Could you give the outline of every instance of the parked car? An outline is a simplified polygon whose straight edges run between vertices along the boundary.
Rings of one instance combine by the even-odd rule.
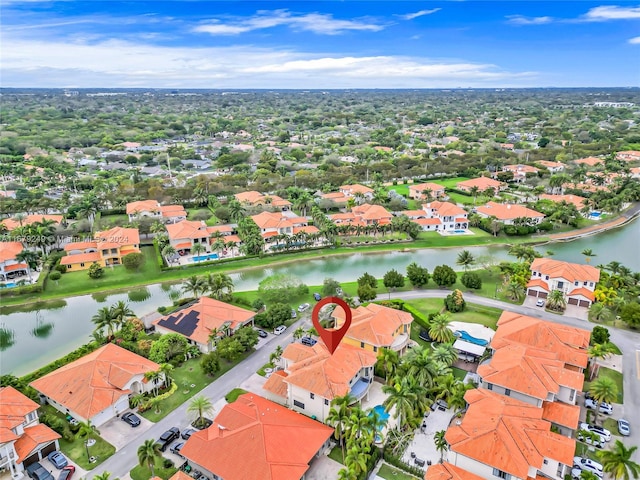
[[[287,327],[284,325],[280,325],[274,329],[274,333],[275,335],[279,335],[283,333],[286,329]]]
[[[317,340],[311,337],[303,337],[301,340],[302,345],[313,346],[317,343]]]
[[[613,408],[610,404],[603,402],[598,406],[598,402],[593,399],[594,398],[585,399],[585,408],[591,409],[595,409],[598,407],[599,412],[610,415],[613,413]]]
[[[538,299],[536,303],[536,307],[544,307],[545,303],[545,300],[541,299]]]
[[[582,470],[580,468],[574,467],[571,471],[571,476],[572,480],[580,480],[581,478],[581,474]]]
[[[170,451],[175,454],[181,457],[182,457],[181,453],[180,452],[183,447],[185,443],[186,442],[181,442],[179,443],[178,443],[172,447],[171,447]]]
[[[70,480],[73,475],[75,472],[75,466],[71,465],[67,465],[69,466],[64,467],[60,473],[58,480]]]
[[[44,468],[39,462],[34,462],[33,464],[29,465],[26,469],[27,474],[31,479],[36,480],[55,480],[51,473]]]
[[[61,469],[69,464],[66,458],[62,453],[58,451],[54,451],[54,452],[49,453],[47,457],[48,459],[56,468]]]
[[[574,466],[582,470],[586,470],[591,472],[595,474],[602,479],[603,475],[603,466],[599,463],[591,459],[582,457],[576,456],[573,461],[574,462]]]
[[[269,335],[264,330],[260,329],[258,329],[257,332],[259,337],[264,338],[265,338]]]
[[[181,435],[181,438],[185,440],[189,439],[192,434],[195,433],[196,433],[197,430],[190,428],[188,428],[184,430]]]
[[[314,293],[313,296],[316,301],[320,301],[322,298],[320,294],[318,293]]]
[[[128,412],[124,414],[123,414],[121,418],[121,419],[132,427],[138,427],[141,423],[141,421],[139,417],[132,412]]]
[[[589,436],[585,436],[582,431],[579,431],[576,437],[578,441],[586,443],[588,445],[592,445],[598,448],[603,448],[606,443],[604,437],[598,434],[593,439]]]
[[[600,426],[587,424],[588,423],[581,423],[580,425],[580,429],[589,431],[597,433],[600,435],[608,442],[611,440],[611,435],[610,431]]]
[[[180,434],[180,430],[176,427],[172,427],[161,435],[157,443],[160,445],[160,450],[164,452],[169,445],[175,440],[179,438]]]
[[[297,318],[297,313],[295,309],[292,309],[291,312],[291,318],[293,319]]]
[[[343,291],[341,287],[337,287],[336,290],[336,294],[338,297],[342,297],[343,295]]]
[[[629,436],[630,434],[630,424],[627,420],[623,419],[619,419],[618,422],[618,428],[620,435],[625,436]]]
[[[303,312],[310,308],[310,304],[308,303],[304,303],[299,306],[298,309],[299,312]]]
[[[425,341],[429,342],[433,342],[433,339],[431,338],[427,329],[421,329],[420,331],[419,338]]]

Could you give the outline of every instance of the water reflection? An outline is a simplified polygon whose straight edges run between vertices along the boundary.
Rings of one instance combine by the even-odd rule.
[[[142,302],[147,300],[151,297],[151,293],[149,289],[145,287],[137,288],[128,292],[127,295],[130,301],[137,303]]]
[[[3,323],[0,327],[0,351],[4,351],[14,345],[15,341],[15,334],[14,330],[9,328]]]
[[[38,310],[35,315],[36,319],[36,325],[31,331],[32,336],[39,338],[45,339],[49,337],[53,331],[54,327],[54,324],[50,322],[45,322],[42,313]]]

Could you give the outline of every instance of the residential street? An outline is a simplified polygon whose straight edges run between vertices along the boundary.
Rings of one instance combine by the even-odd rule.
[[[610,328],[611,340],[623,351],[624,397],[624,415],[631,423],[632,436],[623,439],[626,445],[640,445],[640,420],[635,412],[640,412],[640,333],[624,331]],[[270,335],[267,343],[234,368],[206,387],[201,393],[207,396],[214,403],[221,399],[231,390],[239,385],[253,374],[265,363],[269,360],[269,355],[277,345],[284,346],[291,342],[294,330],[300,326],[310,327],[310,315],[308,311],[281,336]],[[186,410],[188,405],[188,401],[145,432],[137,435],[134,429],[129,443],[101,465],[91,472],[89,478],[106,471],[111,472],[113,478],[124,477],[137,463],[137,449],[146,439],[157,438],[170,427],[177,426],[182,430],[190,423]],[[543,309],[514,305],[496,300],[465,293],[465,298],[467,302],[511,311],[542,319],[573,326],[591,329],[593,324],[581,319],[547,313]],[[409,299],[426,298],[443,298],[451,292],[444,290],[415,291],[392,293],[391,298]],[[640,462],[640,450],[635,452],[635,460]],[[381,294],[377,299],[384,300],[389,295]]]

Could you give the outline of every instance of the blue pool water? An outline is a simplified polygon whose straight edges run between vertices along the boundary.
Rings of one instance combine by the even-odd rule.
[[[465,331],[456,331],[456,336],[460,337],[462,340],[478,345],[484,346],[488,344],[487,340],[477,338],[470,335]]]
[[[219,258],[218,257],[218,255],[214,253],[211,254],[196,256],[193,257],[193,261],[196,262],[211,260]]]
[[[374,407],[373,408],[373,409],[378,415],[381,420],[382,421],[386,424],[387,421],[390,415],[389,413],[385,411],[385,407],[382,405],[378,405]],[[382,430],[383,427],[379,427],[378,430]]]
[[[11,282],[9,283],[5,283],[5,287],[8,288],[12,288],[16,286],[16,283],[15,282]]]
[[[597,211],[594,211],[590,213],[590,217],[597,218],[599,218],[601,216],[601,212]]]
[[[454,233],[459,234],[466,233],[466,231],[464,230],[454,230]]]

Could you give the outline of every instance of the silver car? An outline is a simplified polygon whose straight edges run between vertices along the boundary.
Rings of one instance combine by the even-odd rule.
[[[629,436],[630,434],[630,424],[627,420],[623,419],[619,419],[618,422],[618,428],[620,435],[625,436]]]

